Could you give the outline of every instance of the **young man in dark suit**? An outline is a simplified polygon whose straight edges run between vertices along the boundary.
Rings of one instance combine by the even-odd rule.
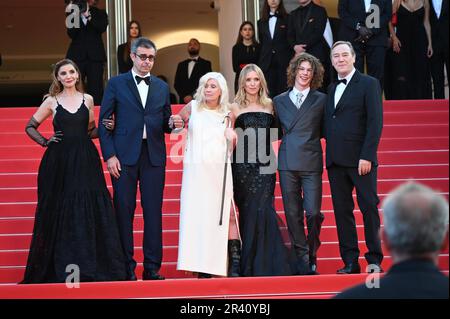
[[[289,14],[288,40],[295,55],[306,52],[318,58],[324,67],[325,71],[323,87],[324,92],[329,83],[329,70],[330,66],[329,59],[329,47],[324,37],[324,32],[326,27],[328,16],[325,8],[316,4],[311,0],[298,0],[300,6]]]
[[[263,7],[261,19],[258,22],[258,37],[261,49],[259,58],[258,65],[262,70],[267,81],[270,96],[274,97],[286,91],[287,87],[286,69],[293,54],[287,39],[288,25],[288,15],[284,7],[282,0],[266,0]]]
[[[177,69],[175,77],[174,86],[179,98],[179,104],[188,104],[192,100],[198,86],[200,78],[207,73],[212,71],[211,62],[202,58],[199,56],[200,50],[200,42],[196,39],[191,39],[188,44],[188,51],[190,58],[179,63]]]
[[[133,69],[127,73],[111,78],[108,84],[102,103],[100,113],[100,121],[114,115],[115,123],[115,129],[111,132],[101,125],[99,131],[101,147],[104,159],[107,163],[114,189],[114,202],[121,239],[128,265],[130,280],[136,280],[135,270],[136,262],[133,258],[134,251],[133,232],[133,222],[136,205],[137,185],[139,181],[144,219],[144,238],[143,243],[144,265],[143,280],[159,280],[164,279],[158,272],[161,266],[162,258],[162,215],[163,193],[165,181],[166,150],[164,133],[171,133],[173,127],[169,123],[171,112],[170,98],[168,85],[157,77],[150,74],[154,64],[156,53],[156,48],[153,42],[144,38],[138,38],[132,45],[130,57],[133,61]]]
[[[108,25],[108,17],[106,11],[96,7],[98,0],[87,0],[87,10],[80,12],[79,21],[73,25],[67,26],[67,34],[72,40],[68,49],[66,57],[74,61],[79,67],[83,81],[87,82],[87,92],[93,96],[95,105],[101,104],[103,93],[103,85],[104,65],[107,59],[103,42],[102,35],[106,30]]]
[[[379,81],[373,77],[365,75],[356,70],[354,66],[356,55],[351,43],[341,41],[335,43],[332,48],[331,57],[332,63],[338,74],[338,81],[330,86],[328,90],[327,104],[325,110],[326,164],[330,185],[339,242],[340,253],[345,266],[337,271],[339,274],[360,272],[358,239],[353,211],[354,205],[352,193],[355,187],[358,204],[363,215],[365,239],[368,251],[365,255],[368,264],[372,265],[371,269],[377,268],[381,272],[381,264],[383,257],[379,235],[380,219],[377,206],[379,202],[377,191],[377,151],[383,127],[382,95]]]
[[[342,41],[348,41],[352,44],[356,53],[356,61],[355,65],[359,72],[364,73],[365,67],[367,63],[367,74],[378,79],[383,88],[384,64],[388,41],[388,24],[391,19],[392,13],[392,4],[391,0],[339,0],[338,5],[338,13],[341,20],[340,29],[338,39]],[[375,6],[380,11],[372,11],[371,6]],[[370,24],[375,22],[375,26]],[[380,22],[378,26],[376,22]]]
[[[296,273],[300,275],[316,274],[317,262],[317,251],[321,243],[319,238],[322,222],[324,218],[321,212],[323,163],[321,142],[324,107],[326,102],[326,95],[316,90],[322,85],[324,70],[319,60],[310,54],[302,53],[292,59],[288,68],[288,84],[292,89],[274,98],[274,107],[281,130],[282,141],[278,155],[278,167],[284,207],[291,243],[296,256]],[[308,236],[305,235],[304,223],[305,211],[308,231]]]
[[[449,0],[430,0],[430,16],[431,32],[433,48],[433,55],[431,58],[431,72],[433,80],[434,94],[434,99],[445,99],[445,92],[444,88],[445,84],[444,64],[447,72],[447,80],[448,82],[449,68]]]
[[[445,198],[427,187],[416,183],[407,183],[396,189],[385,201],[383,205],[384,226],[382,237],[386,247],[391,253],[393,266],[385,276],[380,279],[372,278],[370,282],[372,286],[362,285],[352,288],[337,295],[338,299],[449,299],[449,278],[439,270],[439,253],[448,247],[448,234],[449,206]]]

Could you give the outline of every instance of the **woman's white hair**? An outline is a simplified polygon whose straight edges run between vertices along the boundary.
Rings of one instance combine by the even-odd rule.
[[[221,94],[219,98],[219,111],[226,113],[229,108],[229,93],[227,83],[224,77],[221,73],[215,72],[210,72],[201,77],[199,81],[199,86],[196,93],[194,97],[197,103],[200,108],[206,108],[206,103],[204,91],[205,91],[205,86],[208,81],[212,79],[216,81],[221,91]]]

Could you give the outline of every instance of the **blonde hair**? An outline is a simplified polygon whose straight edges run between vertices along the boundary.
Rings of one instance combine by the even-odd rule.
[[[64,90],[64,86],[63,85],[58,79],[58,73],[61,68],[62,67],[66,65],[72,65],[75,69],[79,76],[79,77],[76,84],[76,90],[82,93],[84,93],[84,89],[83,84],[80,78],[81,78],[81,73],[77,65],[72,60],[68,59],[64,59],[56,63],[53,70],[52,75],[53,82],[52,83],[49,89],[49,93],[43,97],[45,99],[50,96],[50,97],[54,97],[56,96]]]
[[[200,110],[207,108],[205,97],[205,86],[208,81],[212,79],[216,81],[221,91],[221,94],[219,98],[219,106],[218,110],[223,113],[228,112],[229,108],[229,96],[227,83],[224,77],[221,73],[215,72],[209,72],[200,78],[199,82],[199,86],[194,97]]]
[[[268,88],[266,80],[262,71],[257,65],[253,64],[248,64],[242,69],[240,74],[238,84],[239,82],[239,87],[234,101],[238,104],[240,108],[247,107],[249,103],[245,89],[246,79],[247,75],[251,72],[255,71],[260,81],[260,89],[258,93],[258,98],[257,103],[264,107],[262,108],[268,107],[272,104],[272,100],[268,97]]]

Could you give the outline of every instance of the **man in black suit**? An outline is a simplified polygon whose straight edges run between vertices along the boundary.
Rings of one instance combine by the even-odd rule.
[[[157,273],[161,267],[163,250],[162,241],[162,216],[163,194],[165,179],[166,156],[165,133],[171,133],[173,128],[170,122],[171,110],[168,85],[150,73],[153,67],[156,55],[156,48],[153,42],[144,38],[138,38],[132,44],[130,57],[133,62],[133,69],[127,73],[111,78],[109,82],[102,102],[99,119],[101,121],[114,115],[115,121],[115,131],[109,131],[103,126],[98,127],[101,147],[104,159],[107,163],[114,189],[114,202],[121,240],[128,263],[129,280],[136,280],[135,270],[136,264],[134,258],[133,223],[136,205],[136,197],[138,181],[141,195],[141,202],[144,218],[144,232],[143,245],[144,265],[143,280],[160,280],[165,278]]]
[[[434,92],[434,99],[444,99],[445,97],[444,84],[445,86],[444,64],[447,72],[447,80],[449,73],[449,0],[430,0],[430,16],[431,32],[433,48],[433,55],[431,59],[431,71],[433,80]]]
[[[372,265],[371,270],[377,267],[380,272],[383,257],[379,235],[380,219],[377,206],[379,202],[377,191],[377,152],[383,125],[382,96],[379,81],[372,77],[360,73],[354,66],[356,55],[351,43],[340,41],[333,45],[331,55],[332,63],[338,74],[338,82],[331,85],[328,90],[327,104],[325,110],[325,136],[327,144],[326,153],[326,163],[330,185],[339,242],[340,253],[345,265],[338,273],[360,273],[358,240],[353,212],[354,204],[352,193],[355,187],[359,206],[363,215],[365,238],[368,251],[365,255],[368,264]]]
[[[299,7],[290,13],[289,17],[288,36],[288,40],[295,55],[306,52],[314,56],[320,60],[325,69],[325,74],[323,86],[325,89],[329,83],[329,47],[324,37],[324,32],[326,27],[328,16],[325,8],[316,4],[310,0],[299,0]]]
[[[108,24],[108,17],[106,11],[96,7],[98,0],[87,0],[87,8],[82,8],[78,19],[74,25],[67,25],[67,34],[72,40],[68,49],[66,57],[74,61],[79,67],[83,81],[87,82],[87,92],[93,96],[95,105],[100,105],[103,94],[103,82],[104,64],[107,60],[104,46],[102,38],[102,34],[106,31]],[[68,13],[73,11],[68,10]]]
[[[207,73],[212,71],[211,62],[207,60],[203,59],[199,56],[200,50],[200,42],[196,39],[191,39],[188,44],[188,51],[190,58],[179,63],[176,72],[174,86],[179,98],[180,104],[188,104],[192,100],[197,88],[198,88],[200,78]]]
[[[296,273],[301,275],[316,274],[317,258],[317,251],[321,243],[319,238],[323,216],[321,212],[323,163],[321,141],[324,108],[326,101],[326,95],[316,90],[322,85],[324,70],[319,60],[310,54],[302,53],[292,59],[288,68],[288,84],[292,89],[278,96],[274,100],[275,113],[281,129],[282,141],[278,155],[278,165],[284,208],[290,237],[293,249],[296,255]],[[306,237],[304,229],[304,214],[306,210],[308,236]]]
[[[367,63],[367,74],[378,79],[383,88],[384,64],[388,41],[388,24],[392,15],[392,4],[391,0],[339,0],[338,5],[338,13],[341,20],[341,24],[338,40],[351,42],[356,53],[356,67],[362,74]],[[377,8],[374,12],[372,8]]]
[[[258,65],[262,70],[266,78],[270,96],[274,97],[286,91],[287,87],[286,69],[292,56],[292,51],[287,39],[288,25],[288,15],[283,5],[283,1],[277,0],[265,1],[261,18],[258,22],[258,37],[260,45],[260,52]]]
[[[390,195],[383,204],[384,226],[382,237],[386,247],[391,252],[393,266],[385,276],[378,281],[371,279],[370,286],[362,285],[352,288],[339,294],[336,298],[343,299],[449,299],[449,278],[438,269],[439,252],[448,247],[448,238],[449,207],[445,198],[441,195],[436,194],[431,188],[415,183],[408,183],[401,186]]]

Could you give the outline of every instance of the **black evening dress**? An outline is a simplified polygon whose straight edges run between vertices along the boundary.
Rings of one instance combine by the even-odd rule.
[[[107,189],[100,158],[97,149],[88,134],[89,111],[84,102],[75,113],[71,113],[58,103],[53,122],[54,130],[63,132],[64,136],[61,142],[51,144],[45,152],[39,168],[38,181],[38,200],[35,217],[34,230],[23,283],[64,283],[69,275],[79,272],[81,282],[126,280],[127,276],[124,254],[121,245],[110,194]]]
[[[239,211],[239,223],[242,242],[241,263],[241,276],[277,276],[290,274],[287,248],[284,244],[279,225],[279,218],[274,208],[274,193],[276,181],[276,160],[272,149],[269,130],[275,120],[272,114],[261,112],[248,112],[238,116],[235,123],[235,127],[238,134],[238,144],[234,150],[232,167],[234,198]],[[265,143],[264,147],[258,152],[259,143]],[[272,169],[265,171],[269,165],[268,161],[269,157]],[[242,132],[248,136],[253,136],[257,138],[244,138]],[[242,155],[240,149],[244,151]],[[254,134],[249,132],[253,130]]]
[[[394,79],[393,99],[399,100],[420,99],[430,99],[432,94],[431,89],[431,75],[429,66],[430,60],[427,55],[428,42],[424,25],[425,8],[423,7],[412,12],[407,9],[401,4],[397,12],[396,34],[401,43],[400,53],[394,53],[394,63],[393,67]]]

